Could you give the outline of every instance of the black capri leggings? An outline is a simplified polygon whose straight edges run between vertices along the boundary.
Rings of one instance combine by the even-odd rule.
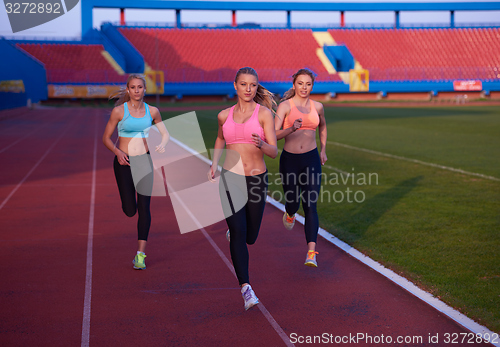
[[[151,223],[150,205],[153,179],[152,163],[149,153],[141,155],[129,157],[130,162],[134,169],[134,175],[138,170],[141,177],[143,177],[135,185],[131,166],[125,165],[120,165],[115,155],[113,164],[115,176],[118,187],[122,205],[123,212],[129,217],[134,216],[138,211],[138,220],[137,224],[138,232],[138,240],[142,240],[147,241]],[[143,174],[140,174],[142,169]]]
[[[299,208],[301,199],[305,217],[305,222],[304,226],[306,239],[307,243],[312,242],[316,242],[319,226],[319,220],[317,210],[317,201],[319,197],[321,182],[321,173],[322,171],[320,158],[317,149],[305,153],[295,154],[283,150],[280,159],[280,173],[282,176],[283,188],[285,200],[285,209],[289,215],[295,214]]]
[[[244,283],[249,283],[249,254],[247,244],[250,245],[255,243],[258,236],[266,201],[267,193],[267,172],[253,176],[242,176],[223,169],[221,175],[220,186],[221,200],[226,217],[226,221],[230,232],[230,250],[232,262],[240,285]]]

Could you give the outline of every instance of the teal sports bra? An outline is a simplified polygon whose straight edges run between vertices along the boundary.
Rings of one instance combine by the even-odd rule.
[[[143,117],[139,118],[134,117],[130,114],[127,103],[124,103],[124,115],[121,121],[117,125],[119,137],[126,137],[130,138],[138,136],[146,139],[149,135],[149,129],[152,125],[152,119],[149,108],[148,104],[144,103],[146,111],[145,115]]]

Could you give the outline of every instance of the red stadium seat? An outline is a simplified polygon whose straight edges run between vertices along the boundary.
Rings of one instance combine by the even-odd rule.
[[[244,66],[250,66],[256,69],[262,82],[290,81],[292,74],[300,68],[307,66],[318,74],[318,80],[330,80],[341,81],[337,75],[330,76],[316,55],[316,49],[319,47],[312,34],[312,30],[293,29],[176,29],[159,29],[155,31],[139,28],[120,28],[121,33],[142,53],[147,64],[156,70],[156,47],[158,47],[158,68],[169,72],[165,74],[165,82],[233,82],[235,71]],[[184,69],[182,73],[175,72],[180,69]]]
[[[496,28],[477,28],[473,29],[388,29],[384,30],[366,29],[348,29],[328,30],[336,41],[345,43],[355,58],[365,68],[371,71],[369,80],[424,80],[480,79],[497,78],[494,68],[500,68],[500,30]]]
[[[17,46],[24,50],[45,64],[48,78],[48,83],[122,83],[126,81],[126,76],[120,76],[106,60],[101,53],[104,49],[103,45],[67,44],[17,44]]]

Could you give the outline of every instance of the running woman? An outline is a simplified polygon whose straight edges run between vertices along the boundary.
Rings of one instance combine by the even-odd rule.
[[[128,77],[126,87],[109,98],[119,98],[116,102],[104,131],[103,138],[104,145],[115,154],[113,166],[116,180],[122,204],[122,210],[130,218],[138,212],[138,250],[133,262],[134,269],[142,270],[146,269],[145,260],[146,256],[145,250],[151,223],[150,203],[153,179],[153,168],[146,139],[149,135],[149,129],[154,121],[162,137],[161,143],[154,149],[162,154],[169,139],[169,135],[163,123],[158,108],[147,105],[143,100],[146,90],[146,82],[143,75],[133,74]],[[118,148],[111,138],[112,134],[118,126]],[[134,181],[132,172],[140,174],[141,170],[145,176],[137,182]]]
[[[305,234],[308,250],[305,265],[317,268],[316,251],[316,245],[319,223],[317,208],[317,202],[320,190],[322,165],[327,161],[326,151],[327,131],[323,105],[310,99],[315,77],[312,71],[305,69],[301,69],[293,75],[293,87],[285,93],[277,110],[275,120],[275,127],[278,140],[285,138],[285,142],[280,159],[280,171],[285,199],[285,207],[286,211],[283,217],[283,223],[286,229],[291,230],[295,223],[295,214],[299,208],[301,199],[305,217]],[[320,154],[317,150],[316,135],[319,128]]]
[[[230,235],[230,250],[232,262],[238,279],[246,310],[260,303],[249,282],[249,254],[247,245],[255,244],[259,232],[267,196],[267,170],[263,155],[276,158],[278,151],[273,116],[271,110],[275,104],[273,94],[259,84],[257,72],[252,68],[244,67],[237,71],[234,84],[238,100],[236,105],[222,111],[218,115],[218,134],[215,142],[213,163],[208,173],[209,179],[213,182],[224,147],[227,149],[220,181],[221,200],[226,214],[226,220]],[[234,164],[240,160],[242,170],[237,170]],[[237,202],[246,199],[238,206]],[[230,208],[224,207],[225,202]]]

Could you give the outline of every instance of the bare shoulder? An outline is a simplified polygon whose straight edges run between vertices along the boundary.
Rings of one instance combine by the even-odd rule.
[[[285,100],[280,103],[276,112],[276,116],[275,120],[277,122],[283,122],[286,116],[290,113],[291,107],[289,99]],[[279,121],[277,120],[276,119],[279,119]],[[280,123],[279,123],[280,125],[282,124]]]
[[[290,104],[290,100],[288,99],[280,103],[278,107],[278,111],[282,111],[287,112],[289,111],[291,106]]]
[[[111,113],[110,118],[113,119],[118,120],[118,121],[122,119],[124,115],[124,104],[121,104],[121,105],[114,107]]]
[[[318,113],[320,113],[324,111],[324,107],[323,104],[317,101],[313,100],[311,100],[313,103]]]
[[[229,114],[231,107],[229,107],[219,112],[218,116],[217,116],[219,124],[224,124],[229,115]]]
[[[158,108],[154,106],[152,106],[148,104],[149,110],[150,108],[150,113],[154,113],[152,112],[159,114],[160,112]]]
[[[158,117],[161,119],[161,114],[158,108],[150,105],[148,105],[149,107],[150,113],[152,118],[154,119]]]
[[[258,116],[260,121],[262,121],[268,119],[273,119],[273,115],[270,109],[266,107],[261,105],[259,109],[259,113]]]

